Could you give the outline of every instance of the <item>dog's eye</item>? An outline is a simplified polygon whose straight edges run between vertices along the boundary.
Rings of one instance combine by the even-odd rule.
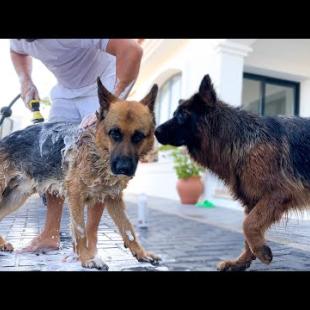
[[[109,130],[109,133],[108,133],[111,138],[116,142],[120,142],[121,141],[123,136],[122,135],[121,131],[117,128],[111,128],[113,129]]]
[[[175,116],[178,124],[181,125],[185,124],[185,123],[189,117],[190,116],[186,113],[182,112],[178,113]]]
[[[142,132],[138,131],[136,131],[133,135],[131,139],[134,144],[136,144],[142,141],[145,137],[145,136]]]

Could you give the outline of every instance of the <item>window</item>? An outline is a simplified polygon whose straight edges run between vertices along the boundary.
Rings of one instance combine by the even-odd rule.
[[[255,113],[259,115],[268,116],[284,115],[289,116],[298,115],[299,111],[299,83],[285,80],[277,79],[259,75],[244,73],[243,84],[242,105],[245,110]]]
[[[181,74],[177,74],[172,77],[164,83],[160,89],[157,97],[157,101],[155,107],[155,113],[156,121],[157,125],[161,124],[171,118],[178,105],[179,100],[181,95]]]

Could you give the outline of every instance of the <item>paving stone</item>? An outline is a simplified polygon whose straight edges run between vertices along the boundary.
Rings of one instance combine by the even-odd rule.
[[[110,271],[215,271],[217,263],[221,260],[236,258],[240,253],[243,246],[243,234],[223,228],[219,225],[202,223],[196,220],[182,217],[150,208],[148,212],[149,216],[149,229],[136,229],[137,234],[143,246],[148,250],[160,255],[162,260],[159,266],[153,266],[147,263],[138,263],[129,250],[124,248],[122,239],[109,215],[105,212],[99,227],[98,240],[98,253],[108,265]],[[69,212],[66,206],[62,219],[60,236],[61,246],[60,250],[37,255],[33,254],[0,253],[0,271],[90,271],[81,267],[80,263],[73,259],[65,262],[63,258],[73,256],[69,220]],[[0,233],[8,239],[17,248],[27,245],[43,228],[46,210],[41,205],[40,199],[32,199],[17,212],[2,220],[0,224]],[[248,271],[281,271],[310,270],[310,251],[298,249],[289,245],[271,241],[267,242],[272,249],[274,256],[273,262],[268,266],[255,259]],[[310,245],[310,229],[305,226],[300,227],[297,221],[293,221],[292,224],[276,226],[267,236],[275,237],[295,244]],[[136,227],[137,219],[137,206],[129,201],[127,207],[128,216]],[[217,213],[219,221],[224,219],[225,214]],[[160,203],[166,203],[161,198]]]

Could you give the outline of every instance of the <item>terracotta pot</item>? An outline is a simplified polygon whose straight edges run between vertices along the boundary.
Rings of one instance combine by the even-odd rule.
[[[199,198],[203,192],[204,188],[203,189],[203,184],[200,176],[195,176],[187,179],[179,179],[177,182],[177,191],[180,197],[182,205],[183,204],[195,204],[197,203]]]

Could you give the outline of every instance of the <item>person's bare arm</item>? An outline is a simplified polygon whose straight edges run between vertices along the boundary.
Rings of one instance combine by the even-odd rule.
[[[28,102],[33,99],[39,99],[39,95],[36,87],[33,82],[31,77],[32,69],[32,59],[30,56],[22,54],[17,53],[11,50],[10,53],[12,62],[19,79],[21,87],[21,96],[26,106],[26,107],[31,108],[28,106]]]
[[[128,95],[128,90],[125,88],[131,88],[137,78],[139,72],[141,60],[142,60],[143,51],[141,47],[135,40],[131,39],[110,39],[108,43],[106,48],[106,52],[115,56],[116,58],[116,70],[117,82],[114,91],[115,96],[119,96],[126,90],[126,95]]]
[[[135,41],[131,39],[110,39],[108,43],[106,48],[106,52],[115,56],[116,58],[116,71],[117,81],[114,90],[114,95],[118,97],[122,95],[122,99],[126,99],[137,78],[139,72],[143,51],[139,44]],[[96,117],[94,113],[85,117],[81,122],[80,127],[85,128],[92,125],[96,122]]]

